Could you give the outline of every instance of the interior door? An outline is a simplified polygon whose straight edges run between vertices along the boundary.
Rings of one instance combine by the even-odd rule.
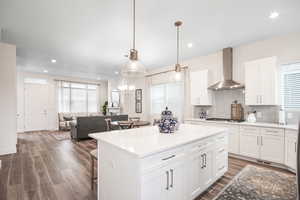
[[[25,131],[29,131],[46,130],[48,129],[48,115],[47,111],[48,101],[48,86],[49,85],[45,84],[25,83],[24,98],[24,111],[25,123]]]

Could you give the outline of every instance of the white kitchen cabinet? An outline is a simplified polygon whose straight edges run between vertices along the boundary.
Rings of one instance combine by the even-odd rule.
[[[285,133],[285,165],[286,165],[291,168],[295,170],[296,170],[297,154],[297,131],[291,130],[286,130]]]
[[[209,71],[207,70],[201,70],[199,71],[191,71],[190,74],[190,96],[191,104],[194,105],[212,105],[212,100],[211,91],[207,89],[209,85],[208,79],[209,77]]]
[[[278,163],[284,163],[284,133],[283,129],[265,128],[261,128],[260,149],[260,159],[267,161]]]
[[[240,153],[241,155],[253,158],[259,158],[260,156],[260,147],[259,143],[260,133],[258,128],[252,127],[240,127]]]
[[[274,57],[267,58],[251,61],[245,63],[245,105],[278,105],[278,74],[277,59],[278,58]]]
[[[168,191],[167,189],[168,185],[169,175],[169,171],[166,167],[164,168],[160,168],[153,171],[143,176],[142,181],[142,199],[147,200],[154,200],[152,199],[162,200],[167,199]]]

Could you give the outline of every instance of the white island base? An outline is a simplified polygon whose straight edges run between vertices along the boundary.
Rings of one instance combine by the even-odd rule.
[[[119,131],[115,131],[89,135],[98,140],[98,200],[185,200],[191,200],[195,198],[210,186],[226,172],[228,168],[228,155],[227,148],[228,140],[227,129],[195,125],[182,124],[177,132],[173,134],[160,134],[157,127],[149,127]]]

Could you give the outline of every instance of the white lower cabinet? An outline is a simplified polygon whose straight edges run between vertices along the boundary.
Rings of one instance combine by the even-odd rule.
[[[241,155],[266,161],[278,163],[284,164],[284,129],[266,128],[250,127],[244,126],[240,126],[240,151]]]
[[[278,163],[284,163],[284,137],[277,136],[273,135],[262,135],[261,138],[261,154],[260,158],[263,160]]]
[[[291,168],[295,170],[296,170],[297,154],[297,132],[292,130],[287,130],[285,133],[285,165],[286,165]]]
[[[184,199],[185,194],[184,191],[184,180],[185,182],[184,173],[184,169],[185,171],[184,164],[185,164],[182,159],[177,160],[173,162],[170,156],[170,162],[166,163],[166,166],[162,167],[161,166],[153,169],[142,177],[142,200],[154,200],[152,199],[160,200],[180,200]]]
[[[259,128],[254,127],[250,127],[244,126],[246,127],[240,127],[240,154],[244,156],[255,158],[259,158],[260,154],[260,153],[259,136],[260,138]]]

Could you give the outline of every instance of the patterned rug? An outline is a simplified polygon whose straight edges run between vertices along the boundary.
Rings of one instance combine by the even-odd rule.
[[[71,139],[70,132],[64,131],[66,132],[59,131],[57,132],[55,132],[51,133],[51,137],[52,135],[55,139],[60,141],[65,140],[69,140]]]
[[[296,200],[297,193],[296,178],[295,176],[286,174],[281,172],[278,172],[264,168],[253,166],[248,165],[230,182],[214,200]]]

